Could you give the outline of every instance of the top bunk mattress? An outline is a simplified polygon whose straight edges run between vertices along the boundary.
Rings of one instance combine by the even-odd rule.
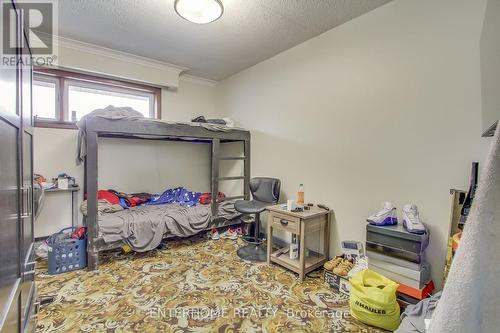
[[[113,213],[108,213],[100,214],[98,219],[99,227],[99,235],[106,243],[110,243],[123,240],[136,251],[141,252],[152,250],[160,244],[162,239],[166,234],[180,237],[187,237],[198,233],[208,228],[212,219],[211,205],[203,205],[199,204],[191,207],[185,207],[173,202],[172,204],[152,205],[147,205],[134,207]],[[242,215],[234,209],[234,201],[226,201],[218,204],[218,217],[228,220],[232,220]]]
[[[147,118],[138,112],[128,107],[118,107],[108,106],[107,108],[95,110],[83,117],[77,122],[78,134],[76,156],[76,164],[79,165],[84,162],[85,157],[87,153],[87,132],[92,131],[102,137],[117,137],[151,139],[170,139],[194,141],[209,141],[215,138],[219,139],[223,142],[250,140],[250,131],[239,128],[225,126],[220,124],[189,122],[176,122]]]

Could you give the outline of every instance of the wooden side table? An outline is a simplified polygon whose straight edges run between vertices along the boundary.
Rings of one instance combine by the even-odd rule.
[[[280,265],[298,274],[300,282],[304,280],[304,275],[322,266],[328,260],[329,252],[329,236],[331,216],[332,210],[328,211],[314,206],[310,210],[302,212],[290,212],[284,209],[279,205],[267,207],[268,214],[267,237],[267,261],[269,265],[272,262]],[[299,257],[296,259],[290,259],[289,252],[283,253],[285,249],[273,250],[273,231],[282,230],[296,235],[299,240]],[[321,238],[319,243],[322,241],[322,251],[310,251],[306,251],[306,235],[312,231],[318,231],[322,232]],[[320,244],[317,245],[319,250]]]

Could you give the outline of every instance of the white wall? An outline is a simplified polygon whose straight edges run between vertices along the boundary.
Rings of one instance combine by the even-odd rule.
[[[100,189],[113,189],[127,193],[147,192],[152,193],[162,193],[165,189],[183,186],[196,191],[205,192],[210,192],[210,144],[197,144],[186,142],[171,142],[136,140],[110,139],[104,138],[99,140],[99,167],[98,184]]]
[[[207,118],[221,117],[216,108],[216,87],[215,83],[206,82],[194,80],[188,77],[181,76],[179,89],[175,91],[164,89],[162,91],[162,102],[167,104],[162,106],[162,117],[168,120],[185,121],[189,121],[195,117],[203,114]]]
[[[192,144],[176,142],[160,142],[154,143],[137,140],[107,140],[100,140],[99,188],[112,188],[119,191],[138,192],[142,191],[159,192],[171,186],[184,185],[198,191],[209,191],[210,170],[209,158],[210,148],[205,144]],[[77,130],[34,128],[34,170],[48,178],[55,177],[58,173],[65,172],[75,177],[82,188],[79,193],[79,204],[83,199],[83,167],[74,165]],[[177,91],[162,89],[162,118],[167,120],[188,121],[198,115],[216,117],[215,98],[215,86],[209,82],[181,77]],[[65,193],[56,194],[52,193],[46,196],[46,202],[35,226],[35,237],[45,236],[71,224],[70,195]]]
[[[500,119],[500,28],[500,1],[496,0],[488,0],[486,8],[485,16],[480,45],[481,46],[482,94],[482,117],[483,131],[487,131],[494,123]]]
[[[423,219],[431,230],[431,244],[427,252],[433,268],[433,279],[440,285],[446,248],[450,210],[450,188],[466,189],[471,161],[484,159],[488,140],[481,138],[481,111],[479,59],[479,40],[485,5],[485,0],[396,0],[229,78],[218,85],[220,108],[243,126],[252,130],[252,175],[279,177],[283,186],[282,199],[295,198],[298,184],[305,183],[306,202],[324,203],[336,211],[331,241],[332,254],[338,253],[340,240],[364,240],[366,217],[378,210],[384,201],[393,201],[399,208],[410,202],[418,205]]]
[[[189,68],[182,67],[151,59],[95,45],[56,36],[54,42],[57,53],[56,63],[53,65],[72,70],[81,71],[138,82],[164,87],[177,88],[179,84],[179,74]]]
[[[33,147],[34,159],[34,172],[44,175],[48,180],[64,172],[76,177],[77,183],[81,184],[83,189],[83,169],[76,166],[75,160],[76,140],[76,130],[58,129],[34,128],[34,143]],[[47,236],[63,228],[71,226],[72,213],[71,208],[71,193],[46,193],[45,200],[39,215],[34,225],[35,237],[40,237]],[[78,203],[82,201],[83,190],[78,193]]]
[[[481,111],[479,56],[479,41],[486,0],[396,0],[390,3],[235,75],[215,86],[186,78],[180,81],[178,91],[162,90],[162,114],[165,119],[186,121],[199,114],[215,117],[224,115],[233,117],[242,126],[252,130],[252,175],[279,177],[283,183],[282,200],[295,197],[298,183],[306,185],[306,201],[326,203],[336,211],[332,233],[332,255],[339,251],[339,241],[347,239],[364,240],[365,218],[378,209],[382,201],[391,200],[399,207],[408,202],[416,203],[420,208],[422,217],[431,230],[431,245],[428,251],[435,281],[440,284],[445,251],[450,205],[449,188],[466,189],[471,161],[484,159],[489,139],[481,139]],[[178,152],[175,161],[187,159],[192,163],[177,180],[163,165],[152,166],[143,180],[133,167],[119,170],[113,167],[111,160],[102,166],[99,181],[105,186],[127,191],[138,190],[156,191],[160,187],[186,182],[192,173],[202,174],[209,147],[193,147],[191,151],[175,146],[142,147],[135,141],[131,150],[122,149],[112,140],[106,140],[100,155],[105,159],[116,156],[133,165],[155,161],[165,151]],[[36,128],[35,133],[35,171],[50,177],[64,170],[76,176],[79,183],[83,181],[83,170],[74,166],[74,151],[75,131]],[[55,201],[45,221],[37,222],[53,226],[56,207],[61,201]],[[124,178],[133,177],[133,181],[121,184],[119,171]],[[208,172],[206,180],[200,178],[199,189],[208,185]],[[221,167],[234,175],[239,171],[229,166]],[[150,149],[148,158],[144,149]]]

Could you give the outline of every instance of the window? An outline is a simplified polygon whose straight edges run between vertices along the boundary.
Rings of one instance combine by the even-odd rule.
[[[130,107],[142,113],[145,117],[154,118],[160,118],[160,89],[127,82],[113,80],[87,75],[58,70],[36,69],[34,74],[33,89],[33,113],[35,117],[35,126],[44,127],[69,128],[76,128],[75,123],[85,115],[96,109],[104,108],[110,105],[118,107]]]
[[[58,120],[56,109],[57,109],[58,100],[59,80],[49,77],[39,77],[35,76],[33,83],[33,101],[36,101],[33,104],[33,113],[38,119],[49,120],[53,121]]]

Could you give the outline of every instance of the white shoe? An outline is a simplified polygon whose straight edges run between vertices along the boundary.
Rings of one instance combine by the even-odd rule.
[[[424,234],[426,231],[425,227],[420,220],[418,209],[416,205],[412,204],[408,204],[403,207],[402,215],[403,217],[403,224],[406,230],[411,233],[420,234]]]
[[[386,202],[384,205],[383,209],[378,212],[375,214],[367,218],[367,220],[370,224],[377,225],[385,226],[386,225],[395,225],[397,224],[397,220],[396,207],[390,202]]]
[[[216,240],[220,239],[220,235],[215,227],[214,227],[210,230],[212,231],[207,232],[207,238],[209,239]]]
[[[236,240],[238,238],[238,234],[237,234],[236,230],[230,227],[231,228],[227,229],[224,233],[222,233],[221,237],[224,238],[232,240]]]

